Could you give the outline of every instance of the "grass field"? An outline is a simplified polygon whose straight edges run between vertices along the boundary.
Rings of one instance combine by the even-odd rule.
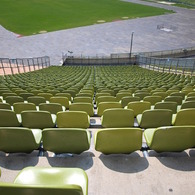
[[[25,35],[30,35],[40,33],[40,31],[52,31],[72,28],[82,26],[91,25],[97,23],[98,20],[104,20],[107,22],[115,21],[116,20],[120,20],[124,17],[132,18],[153,16],[156,15],[160,15],[172,12],[167,10],[158,8],[124,2],[117,0],[0,0],[0,24],[7,29],[18,34]]]

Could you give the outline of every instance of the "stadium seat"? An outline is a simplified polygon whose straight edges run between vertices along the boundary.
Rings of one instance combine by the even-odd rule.
[[[160,96],[156,96],[152,95],[154,96],[147,96],[143,98],[143,101],[146,101],[151,103],[151,105],[154,105],[158,102],[162,102],[162,97]]]
[[[88,128],[90,124],[90,120],[89,116],[86,112],[80,111],[70,111],[68,112],[58,112],[57,115],[57,121],[56,119],[57,127],[60,128],[84,128],[84,129]]]
[[[42,103],[40,104],[39,105],[39,110],[42,111],[47,111],[51,113],[51,114],[55,114],[56,116],[57,112],[64,111],[62,105],[58,103]]]
[[[32,110],[36,110],[36,105],[32,103],[31,103],[17,102],[19,103],[15,103],[13,104],[13,108],[16,114],[21,114],[22,111]]]
[[[93,99],[90,97],[75,97],[73,101],[73,103],[91,103],[92,104],[93,103]]]
[[[72,97],[70,93],[56,93],[55,96],[66,97],[67,97],[70,102],[72,101]]]
[[[163,92],[156,92],[152,93],[152,95],[157,96],[161,96],[163,100],[169,95],[167,93],[162,91]]]
[[[123,108],[128,105],[129,102],[140,101],[140,97],[136,97],[131,96],[127,97],[123,97],[121,100],[121,104]]]
[[[108,128],[125,127],[133,127],[134,125],[134,115],[133,110],[120,108],[114,108],[110,109],[106,109],[103,113],[102,118],[101,116],[101,121],[102,127]]]
[[[94,109],[92,104],[91,103],[87,103],[83,102],[85,103],[81,102],[83,103],[74,103],[69,106],[69,110],[72,111],[83,111],[87,113],[90,117],[94,116]]]
[[[171,102],[167,101],[169,102],[159,102],[155,104],[154,109],[168,109],[172,110],[173,115],[174,114],[177,113],[177,106],[178,106],[177,102]]]
[[[19,122],[15,112],[11,110],[8,110],[0,109],[0,127],[17,127],[21,126],[20,122]]]
[[[0,109],[3,109],[12,110],[11,105],[7,103],[0,102]]]
[[[191,125],[195,125],[195,108],[190,108],[186,109],[183,109],[179,110],[175,116],[173,117],[172,124],[176,126]]]
[[[117,101],[119,101],[124,97],[131,97],[132,95],[132,93],[126,92],[119,92],[121,93],[117,93],[116,96]]]
[[[36,130],[32,130],[27,128],[19,127],[0,127],[0,151],[2,151],[6,153],[29,153],[33,151],[33,150],[37,150],[39,148],[41,141],[42,133],[41,135],[41,130],[37,129]]]
[[[69,109],[69,106],[71,103],[67,97],[55,96],[56,97],[51,97],[50,99],[50,103],[58,103],[65,107],[67,109]]]
[[[193,101],[188,101],[184,102],[181,106],[181,109],[194,108],[195,108],[195,100]]]
[[[140,97],[140,98],[142,101],[144,97],[152,95],[148,92],[137,92],[139,93],[135,93],[134,96],[136,97]]]
[[[45,101],[50,101],[50,98],[53,97],[53,94],[49,93],[38,93],[37,96],[43,97],[47,100]]]
[[[20,93],[19,96],[22,97],[26,102],[27,100],[27,98],[30,97],[35,96],[33,95],[35,94],[26,92],[24,93]]]
[[[98,97],[96,102],[97,108],[99,104],[99,103],[106,102],[118,102],[116,98],[117,97],[111,96],[101,96],[99,97]]]
[[[168,109],[156,109],[152,110],[146,110],[141,114],[137,116],[137,121],[140,127],[145,129],[148,128],[154,128],[164,126],[170,126],[172,123],[172,111]]]
[[[25,127],[35,129],[39,129],[50,128],[55,127],[55,123],[53,122],[52,117],[50,113],[51,112],[43,111],[24,111],[21,113],[22,121],[22,126]]]
[[[174,92],[169,95],[171,96],[178,96],[182,97],[182,100],[186,99],[185,98],[185,93],[181,92]]]
[[[140,150],[142,146],[142,130],[139,128],[104,128],[106,129],[101,129],[96,132],[95,137],[95,150],[99,151],[105,154],[114,154],[123,153],[128,154],[126,153],[131,153],[137,150]]]
[[[24,102],[24,99],[22,97],[18,96],[7,96],[5,99],[6,103],[9,103],[12,107],[14,103],[20,102]]]
[[[46,128],[48,129],[44,129],[42,133],[43,139],[43,146],[44,150],[48,151],[53,152],[56,154],[64,153],[68,153],[79,154],[89,149],[90,145],[90,132],[84,129],[74,128]]]
[[[144,136],[147,144],[150,150],[153,150],[157,152],[180,152],[189,148],[193,148],[195,145],[195,126],[168,126],[166,127],[161,127],[157,128],[147,129],[144,132]]]
[[[180,96],[169,96],[165,98],[164,101],[166,102],[170,101],[173,102],[177,102],[178,105],[181,105],[182,103],[183,98]]]
[[[5,101],[5,99],[6,97],[11,96],[19,96],[15,93],[11,92],[7,93],[3,93],[2,96]]]
[[[102,102],[98,104],[97,113],[98,116],[102,116],[103,112],[107,109],[114,108],[122,108],[121,104],[118,102]]]
[[[96,102],[98,97],[105,96],[111,96],[111,94],[109,93],[96,93],[95,98],[95,102]]]
[[[79,168],[70,168],[48,167],[50,168],[42,167],[27,167],[20,171],[19,173],[16,178],[15,177],[14,183],[6,183],[0,182],[0,193],[3,194],[7,194],[22,195],[26,194],[47,195],[54,195],[52,194],[61,195],[65,195],[63,194],[72,195],[87,195],[88,193],[88,179],[87,175],[84,170],[83,170]]]
[[[36,96],[30,96],[32,97],[28,97],[27,100],[29,103],[33,103],[37,106],[39,106],[40,103],[46,103],[46,99],[44,97]]]
[[[134,114],[135,118],[138,114],[142,114],[145,110],[151,109],[151,103],[149,102],[144,101],[142,102],[129,102],[126,108],[128,109],[132,109],[134,112]]]

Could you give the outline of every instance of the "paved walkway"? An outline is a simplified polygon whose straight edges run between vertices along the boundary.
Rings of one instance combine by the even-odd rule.
[[[195,10],[191,10],[177,7],[140,1],[138,0],[126,0],[130,2],[139,3],[173,10],[177,13],[158,16],[119,21],[114,22],[82,27],[36,35],[18,38],[14,33],[8,31],[1,26],[0,27],[0,57],[18,58],[27,57],[35,57],[47,55],[51,57],[51,64],[59,64],[61,59],[62,53],[63,52],[73,51],[73,55],[93,56],[98,55],[109,55],[112,53],[125,53],[129,52],[131,33],[134,30],[133,52],[156,51],[160,50],[175,49],[195,46]],[[160,26],[165,26],[164,30],[160,30],[156,27]],[[173,31],[168,32],[169,30]]]

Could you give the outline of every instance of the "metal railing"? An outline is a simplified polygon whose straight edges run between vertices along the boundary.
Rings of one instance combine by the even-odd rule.
[[[195,58],[159,58],[151,57],[139,56],[139,54],[136,58],[136,62],[141,66],[148,69],[161,72],[166,72],[178,74],[187,74],[193,76],[195,76]]]
[[[18,58],[14,59],[4,58],[0,58],[0,75],[5,76],[3,75],[16,74],[22,73],[29,72],[42,69],[43,68],[50,66],[50,59],[48,56],[44,56],[44,57],[24,58]]]

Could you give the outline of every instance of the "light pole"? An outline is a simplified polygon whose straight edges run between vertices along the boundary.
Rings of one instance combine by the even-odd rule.
[[[129,56],[131,60],[132,48],[133,42],[133,38],[134,32],[131,33],[131,37],[130,50],[130,56]]]

